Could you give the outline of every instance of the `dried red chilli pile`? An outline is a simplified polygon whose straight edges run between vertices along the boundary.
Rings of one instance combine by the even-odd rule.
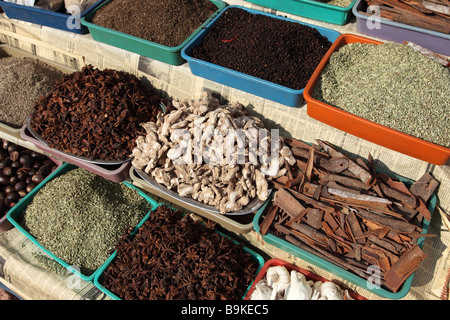
[[[151,214],[149,219],[145,222],[136,235],[125,234],[117,243],[117,256],[103,274],[103,286],[124,300],[241,300],[247,288],[256,276],[258,265],[251,255],[242,250],[242,244],[236,244],[230,239],[215,232],[214,224],[209,221],[205,224],[195,220],[190,216],[166,206],[160,206]]]
[[[156,121],[156,116],[161,110],[160,104],[161,100],[153,88],[147,89],[136,76],[125,72],[107,69],[100,70],[88,64],[80,71],[65,76],[61,81],[57,82],[51,91],[36,103],[30,117],[30,126],[50,147],[66,153],[98,160],[124,160],[128,158],[135,145],[136,138],[144,133],[140,123],[151,121]]]

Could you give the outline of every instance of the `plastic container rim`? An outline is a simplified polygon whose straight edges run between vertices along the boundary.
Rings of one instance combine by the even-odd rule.
[[[411,135],[369,120],[363,118],[322,101],[317,100],[311,96],[312,91],[313,91],[322,72],[328,63],[331,56],[336,51],[342,46],[347,44],[345,40],[350,39],[352,43],[358,42],[359,43],[366,43],[378,45],[384,43],[384,42],[353,34],[341,34],[333,44],[325,55],[308,82],[303,93],[304,98],[307,103],[314,103],[319,107],[331,110],[336,113],[376,129],[384,131],[392,135],[406,139],[413,143],[419,143],[429,148],[444,152],[450,155],[450,149]]]
[[[259,14],[271,17],[277,19],[301,24],[316,29],[320,34],[320,31],[325,31],[333,33],[338,37],[342,34],[335,30],[300,21],[289,18],[244,7],[236,5],[232,5],[225,8],[212,20],[193,38],[189,42],[181,51],[181,55],[185,60],[200,63],[208,67],[222,72],[232,76],[237,76],[251,82],[255,82],[261,85],[265,85],[287,93],[288,94],[295,94],[299,95],[303,93],[306,87],[301,89],[294,89],[269,81],[228,68],[203,60],[193,57],[186,52],[193,49],[193,43],[204,34],[208,33],[209,29],[213,26],[225,11],[231,8],[239,8],[254,14]]]
[[[55,254],[47,249],[31,234],[22,227],[18,221],[13,216],[19,208],[17,207],[10,210],[7,214],[7,219],[23,234],[32,242],[49,256],[68,270],[75,274],[85,281],[92,282],[99,269],[95,270],[92,274],[88,276],[82,273],[78,270],[70,265]],[[51,180],[72,170],[78,168],[78,167],[69,163],[64,163],[43,180],[44,181],[23,198],[24,202],[31,198],[30,203],[33,197]],[[146,200],[152,207],[151,209],[138,224],[138,227],[143,221],[157,206],[157,202],[137,187],[127,181],[123,181],[122,183],[138,192],[140,196]],[[29,204],[29,203],[23,208],[24,209],[16,214],[20,214],[24,212]],[[107,260],[111,258],[111,254],[110,256]]]
[[[53,16],[66,18],[72,14],[52,11],[33,6],[27,6],[14,3],[7,2],[3,0],[0,0],[0,6],[4,5],[16,8],[21,8],[25,7],[25,10],[31,11],[35,13],[42,14],[49,14]],[[100,0],[95,3],[89,7],[82,13],[81,12],[80,17],[83,17],[88,14],[93,10],[95,9],[97,5],[98,5],[105,0]]]
[[[130,39],[143,45],[151,45],[157,48],[172,52],[177,52],[181,50],[199,31],[203,29],[208,22],[217,14],[226,7],[226,3],[221,0],[208,0],[211,2],[217,7],[217,10],[201,25],[192,33],[179,45],[175,47],[172,47],[148,40],[143,39],[126,33],[108,28],[95,24],[91,21],[94,16],[99,9],[114,0],[107,0],[92,11],[90,12],[81,19],[81,24],[89,28],[94,28],[99,30],[105,33],[113,33]]]
[[[409,29],[409,30],[427,34],[447,39],[450,39],[450,34],[447,34],[414,26],[403,23],[397,22],[392,21],[382,17],[379,17],[381,23],[384,24],[394,27],[402,28],[405,29]],[[363,19],[361,20],[366,20],[369,18],[358,11],[358,7],[362,4],[363,0],[356,0],[356,2],[352,9],[353,14],[358,18]],[[299,0],[301,1],[311,1],[309,0]]]
[[[367,280],[365,280],[356,274],[344,269],[333,263],[321,258],[314,254],[308,252],[283,239],[270,234],[268,234],[261,236],[260,231],[259,221],[263,213],[270,209],[272,202],[272,200],[263,206],[255,215],[253,222],[254,229],[262,238],[276,246],[282,246],[281,250],[288,249],[288,252],[346,280],[375,294],[392,299],[402,299],[409,291],[415,272],[408,277],[397,292],[393,292],[383,288],[368,288],[361,283]],[[427,206],[432,216],[435,209],[437,198],[434,192],[432,196],[429,200]],[[396,178],[405,183],[411,184],[413,180],[394,174],[387,174],[391,177]],[[426,234],[429,228],[431,219],[428,221],[424,219],[422,226],[422,234]],[[425,241],[425,237],[422,237],[417,240],[417,244],[421,249]],[[376,171],[380,173],[385,173],[381,170]]]
[[[103,274],[106,269],[113,261],[117,255],[117,249],[104,264],[99,268],[97,273],[94,278],[94,283],[97,288],[114,300],[123,300],[108,289],[101,283],[100,278]],[[258,267],[255,273],[255,278],[259,273],[264,265],[264,258],[253,250],[248,247],[249,246],[243,245],[242,250],[250,254],[255,260],[258,264]],[[221,236],[232,240],[234,243],[238,244],[239,242],[235,239],[217,230],[213,231]],[[137,227],[133,230],[132,235],[138,232],[138,230],[148,219],[151,213],[151,212],[140,222],[139,228]],[[177,210],[166,203],[158,203],[156,207],[152,211],[152,213],[157,207],[162,206],[166,206],[172,209]],[[253,280],[247,287],[242,299],[244,299],[253,284]]]
[[[349,294],[353,299],[358,300],[366,300],[368,299],[357,293],[352,289],[346,287],[344,288],[342,285],[325,278],[311,271],[294,264],[286,261],[280,258],[272,258],[267,260],[255,279],[252,284],[246,295],[245,300],[250,300],[251,296],[255,289],[256,284],[263,279],[266,275],[267,270],[271,267],[276,266],[284,266],[289,271],[294,270],[303,274],[306,278],[306,280],[312,280],[315,282],[319,281],[326,282],[332,282],[339,286],[341,289],[347,289]]]

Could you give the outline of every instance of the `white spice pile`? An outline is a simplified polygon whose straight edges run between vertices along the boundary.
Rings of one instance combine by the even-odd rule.
[[[21,128],[34,107],[35,102],[42,96],[47,94],[58,80],[62,79],[64,73],[57,69],[35,58],[21,57],[8,57],[0,59],[0,122],[8,125],[14,128]]]

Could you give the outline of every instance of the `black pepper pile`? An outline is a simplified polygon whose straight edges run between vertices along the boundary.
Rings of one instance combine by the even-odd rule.
[[[319,63],[332,44],[327,38],[323,36],[314,28],[297,23],[274,18],[260,14],[254,14],[239,8],[230,8],[225,11],[206,35],[201,44],[193,48],[191,55],[195,58],[266,80],[296,90],[303,89]]]
[[[213,3],[208,0],[113,0],[98,10],[92,20],[93,23],[101,26],[160,44],[172,47],[178,46],[184,41],[198,28],[218,9]]]
[[[241,244],[236,244],[230,239],[215,232],[213,223],[209,222],[205,224],[194,220],[188,215],[183,216],[182,212],[163,205],[150,214],[150,218],[146,221],[135,236],[125,234],[117,243],[117,257],[107,268],[103,274],[103,286],[124,300],[241,300],[247,288],[255,278],[258,264],[249,253],[244,252]]]

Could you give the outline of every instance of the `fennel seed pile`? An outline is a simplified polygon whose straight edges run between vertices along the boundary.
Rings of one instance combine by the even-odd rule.
[[[148,212],[151,208],[150,204],[133,189],[122,183],[114,183],[81,168],[76,168],[54,179],[45,185],[35,196],[25,212],[22,224],[45,248],[70,265],[79,267],[82,274],[89,275],[104,263],[111,254],[110,250],[114,248],[116,242],[127,229],[136,226]]]
[[[313,94],[314,98],[366,119],[445,147],[450,147],[450,69],[425,56],[406,45],[394,43],[386,43],[378,45],[370,44],[354,43],[343,46],[331,55],[329,62],[322,72]]]

